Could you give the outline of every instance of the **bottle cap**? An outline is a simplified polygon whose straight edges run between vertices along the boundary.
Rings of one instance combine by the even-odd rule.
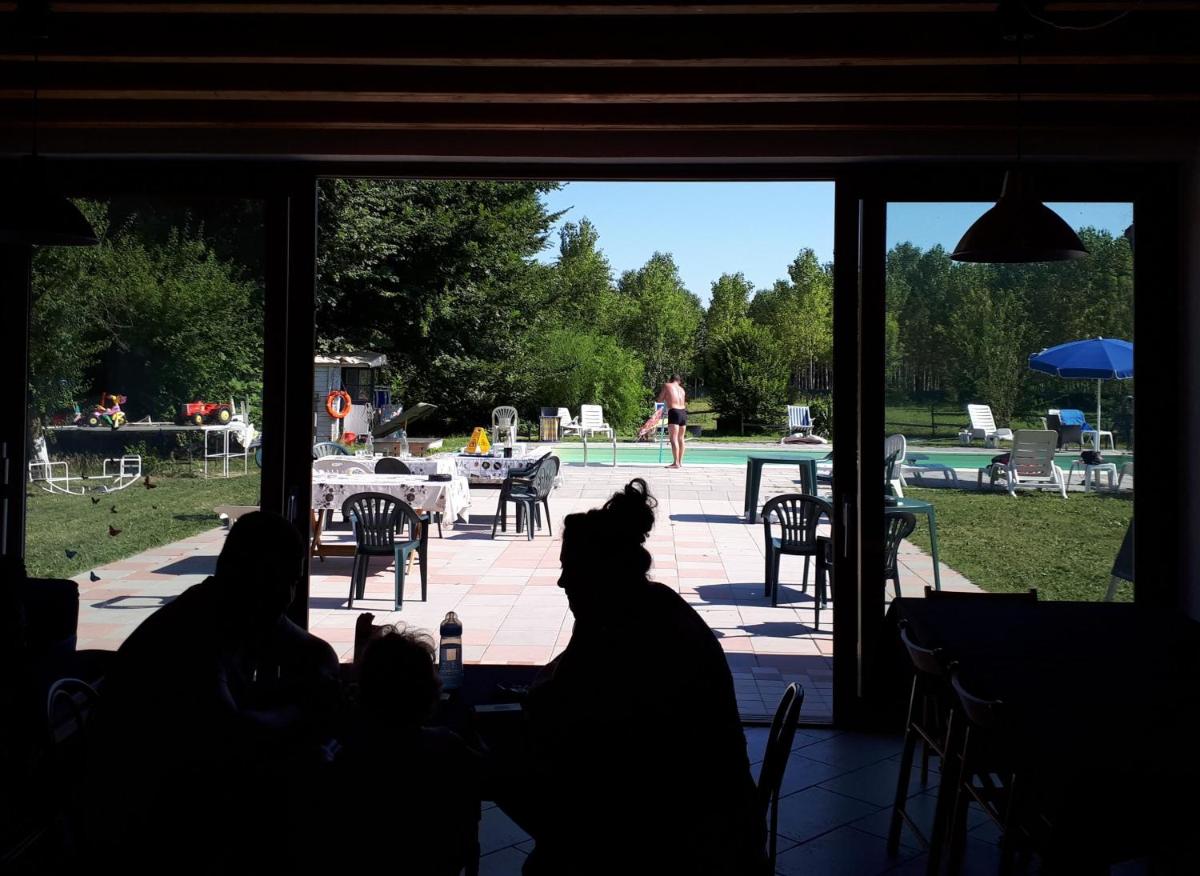
[[[442,637],[453,636],[461,636],[462,632],[462,625],[455,612],[452,611],[447,613],[440,626],[440,633]]]

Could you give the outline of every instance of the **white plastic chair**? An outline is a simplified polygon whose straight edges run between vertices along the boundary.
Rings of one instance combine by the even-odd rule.
[[[903,469],[905,461],[907,445],[905,436],[901,434],[895,434],[886,437],[884,443],[884,460],[896,453],[892,479],[890,482],[891,494],[899,498],[904,498],[903,489],[905,485],[903,478]]]
[[[565,428],[565,433],[576,434],[585,439],[598,434],[607,436],[611,439],[615,438],[613,429],[604,419],[602,406],[585,404],[580,407],[580,415],[569,423]]]
[[[1013,439],[1013,446],[1007,463],[995,463],[979,469],[978,482],[981,486],[984,473],[988,474],[991,484],[1002,478],[1010,495],[1015,497],[1017,489],[1050,489],[1058,492],[1067,499],[1066,481],[1063,471],[1054,461],[1058,434],[1051,430],[1016,430]]]
[[[491,437],[492,443],[497,445],[501,444],[501,435],[506,434],[509,442],[513,444],[517,443],[517,433],[519,420],[516,408],[511,406],[500,406],[493,409],[492,414]]]
[[[995,447],[1000,440],[1013,441],[1013,430],[1006,428],[997,428],[990,406],[978,404],[967,404],[967,410],[970,420],[970,425],[968,429],[963,431],[969,432],[969,439],[979,438],[984,441],[985,446]]]
[[[788,427],[788,435],[799,433],[811,434],[813,430],[813,426],[809,407],[802,405],[787,405]]]

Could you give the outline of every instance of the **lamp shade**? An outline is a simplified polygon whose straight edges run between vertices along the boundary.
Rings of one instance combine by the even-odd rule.
[[[1028,195],[1022,174],[1018,171],[1006,172],[1001,198],[967,230],[950,256],[954,261],[982,263],[1024,263],[1073,260],[1085,257],[1088,253],[1079,237],[1061,217],[1038,200]]]
[[[0,243],[24,245],[72,246],[98,245],[99,239],[89,222],[72,202],[60,194],[22,186],[13,197],[0,202]]]

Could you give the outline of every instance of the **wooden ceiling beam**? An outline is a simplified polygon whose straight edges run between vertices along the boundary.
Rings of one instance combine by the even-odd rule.
[[[398,130],[417,128],[432,130],[511,129],[515,130],[658,129],[688,129],[752,127],[758,129],[861,129],[873,126],[894,128],[909,126],[1014,128],[1017,114],[1014,106],[905,103],[844,104],[828,103],[800,104],[638,104],[587,106],[563,104],[517,105],[457,104],[273,104],[216,102],[185,104],[177,102],[112,102],[76,101],[45,103],[39,112],[40,125],[46,128],[188,127],[327,128]],[[1126,104],[1115,119],[1107,106],[1088,103],[1023,104],[1021,117],[1028,127],[1069,126],[1103,121],[1113,126],[1148,125],[1200,126],[1200,114],[1180,114],[1178,103]],[[4,101],[0,103],[0,124],[28,127],[32,118],[28,101]]]
[[[736,91],[673,93],[623,92],[597,93],[461,92],[426,91],[410,92],[242,90],[231,90],[58,88],[39,90],[39,100],[142,101],[204,101],[330,103],[436,103],[457,102],[483,104],[630,104],[647,103],[722,104],[734,102],[776,103],[1012,103],[1015,99],[1013,91],[907,91],[892,93],[878,91],[740,92]],[[1200,100],[1200,92],[1191,90],[1175,92],[1047,92],[1035,91],[1022,93],[1024,102],[1152,103],[1192,103]],[[30,100],[33,93],[31,89],[0,89],[0,100]]]
[[[93,64],[50,66],[38,70],[36,84],[43,99],[145,99],[353,102],[423,102],[449,100],[484,102],[596,102],[761,100],[776,101],[844,99],[858,101],[877,95],[881,100],[910,99],[961,100],[976,95],[1005,100],[1015,98],[1018,87],[1033,99],[1052,99],[1051,95],[1154,93],[1169,99],[1179,93],[1190,93],[1200,84],[1189,67],[1103,67],[1047,66],[1018,75],[1010,68],[973,67],[950,70],[921,67],[881,70],[871,68],[759,69],[568,69],[549,77],[540,69],[516,68],[493,70],[451,67],[402,68],[275,66],[254,69],[253,75],[240,68],[169,64],[159,68]],[[31,92],[35,84],[33,65],[0,62],[0,87]]]
[[[40,56],[40,63],[47,66],[81,64],[235,66],[339,66],[388,67],[549,68],[608,69],[612,68],[661,69],[717,68],[790,69],[802,68],[1005,67],[1018,66],[1017,58],[1009,55],[911,55],[807,56],[656,58],[621,57],[577,58],[556,56],[464,57],[395,56],[384,57],[279,55],[265,56],[247,55],[61,54],[53,53]],[[1020,64],[1029,67],[1056,66],[1192,66],[1200,64],[1200,54],[1164,53],[1136,53],[1132,54],[1082,54],[1036,55],[1024,57]],[[0,63],[33,64],[32,55],[0,51]]]
[[[478,132],[294,131],[283,136],[273,131],[188,130],[172,131],[117,130],[98,132],[45,132],[43,150],[46,155],[188,155],[289,157],[293,159],[357,157],[386,160],[471,158],[504,162],[526,159],[600,161],[618,165],[624,161],[718,159],[727,161],[828,160],[832,157],[865,160],[919,155],[961,159],[980,156],[1012,160],[1012,138],[999,138],[991,131],[946,132],[844,131],[782,133],[732,132],[489,132],[483,137]],[[1194,135],[1171,137],[1160,131],[1117,130],[1100,137],[1095,129],[1030,133],[1025,140],[1026,156],[1076,158],[1091,155],[1117,160],[1126,155],[1180,159],[1194,150]],[[29,148],[24,132],[0,131],[0,151],[18,155]]]
[[[705,3],[683,2],[614,2],[596,3],[544,2],[540,3],[486,2],[381,2],[377,3],[345,2],[119,2],[51,0],[51,11],[61,14],[110,15],[373,16],[601,16],[614,17],[655,16],[860,15],[885,14],[995,14],[999,4],[993,0],[877,0],[873,2],[852,2],[797,3],[726,0]],[[1077,0],[1068,2],[1048,2],[1044,8],[1046,13],[1117,13],[1127,11],[1171,11],[1200,9],[1200,2],[1189,0]]]

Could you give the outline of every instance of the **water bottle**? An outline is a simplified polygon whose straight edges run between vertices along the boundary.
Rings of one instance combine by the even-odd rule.
[[[452,690],[461,686],[463,675],[462,648],[462,625],[454,611],[447,613],[440,627],[439,670],[444,689]]]

